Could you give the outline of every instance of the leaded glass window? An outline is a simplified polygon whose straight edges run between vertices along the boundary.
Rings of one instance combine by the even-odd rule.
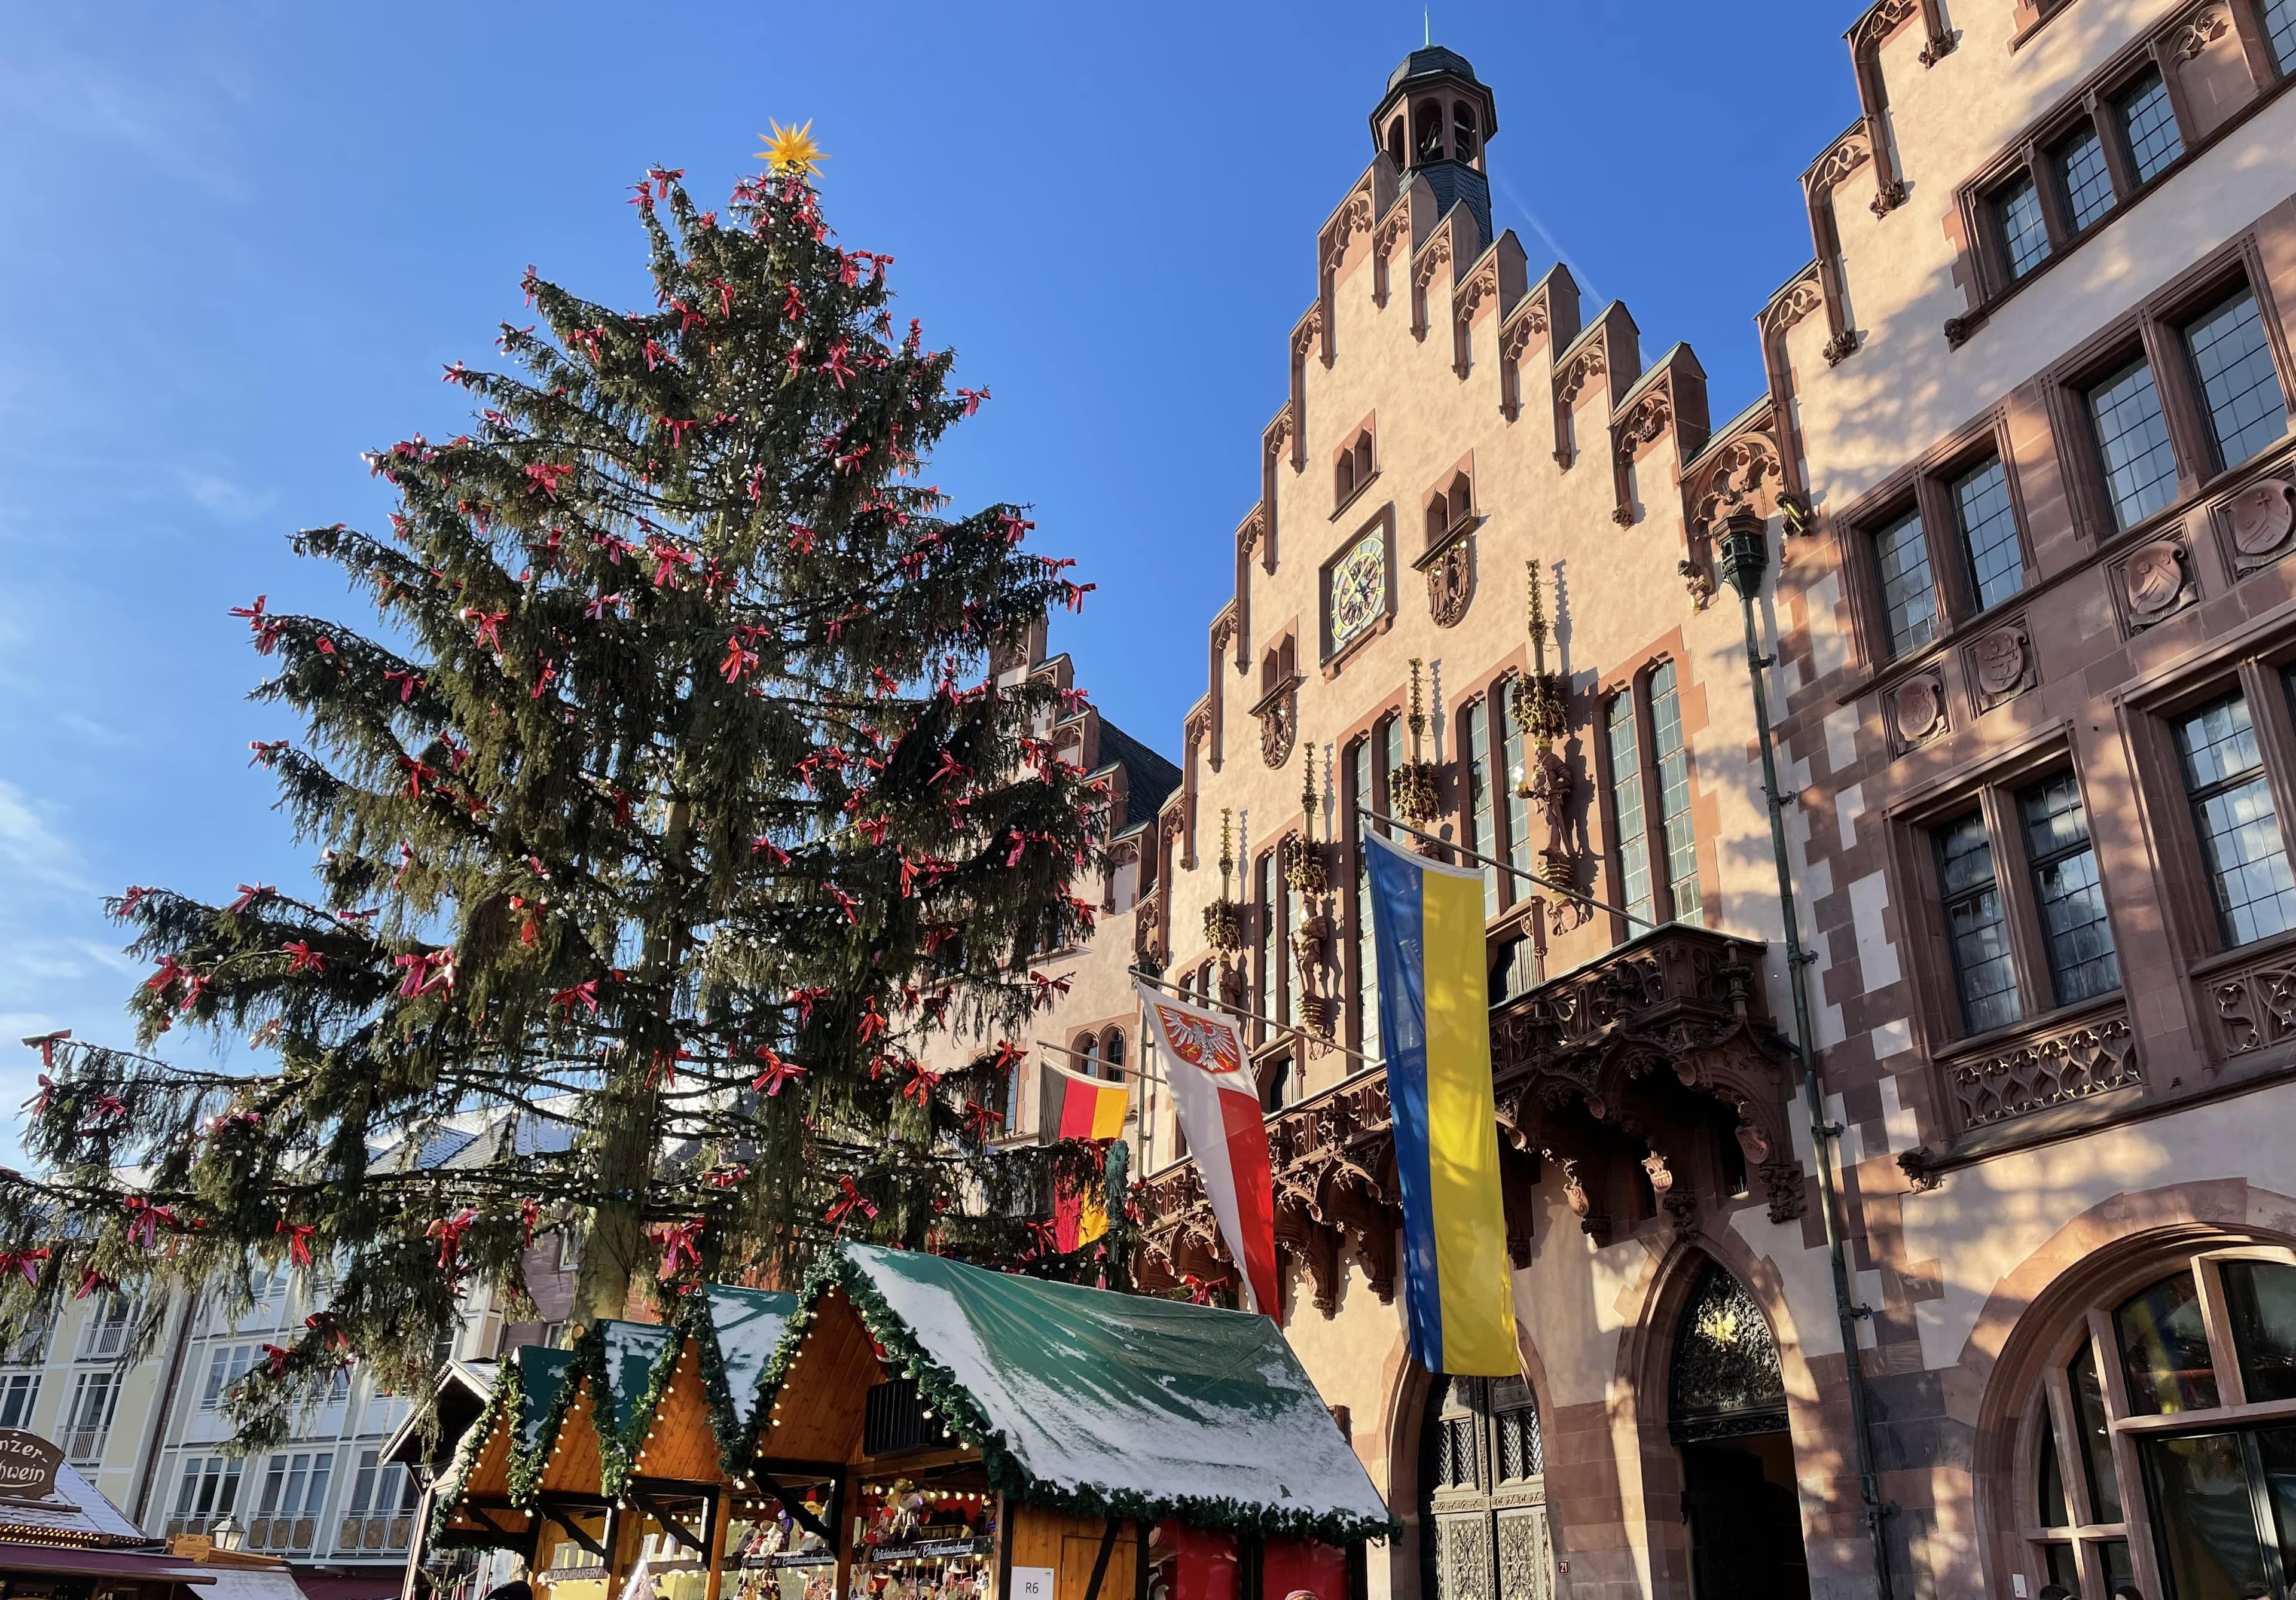
[[[2142,357],[2090,390],[2087,398],[2117,525],[2127,529],[2170,504],[2177,495],[2176,462],[2151,365]]]
[[[1605,735],[1611,771],[1611,797],[1620,878],[1618,896],[1626,911],[1645,921],[1654,920],[1648,836],[1644,815],[1642,761],[1633,693],[1625,690],[1613,696],[1605,708]]]
[[[2017,1022],[2021,1013],[2009,942],[2007,917],[1996,873],[1991,844],[1981,813],[1973,812],[1936,831],[1935,839],[1939,880],[1964,1027],[1971,1033],[1980,1033]]]
[[[2120,975],[2095,858],[2077,779],[2069,770],[2022,791],[2017,798],[2056,1003],[2067,1005],[2120,988]]]
[[[2191,808],[2225,943],[2233,948],[2271,936],[2296,923],[2296,890],[2246,700],[2235,693],[2201,709],[2177,723],[2176,737]]]
[[[1979,610],[1987,609],[2015,595],[2023,587],[2023,563],[2005,473],[1998,457],[1990,458],[1960,476],[1951,486],[1951,495]]]
[[[2012,277],[2020,279],[2049,257],[2050,247],[2037,186],[2030,175],[2021,176],[1995,197],[1994,206]]]
[[[2084,127],[2060,147],[2057,158],[2068,208],[2076,230],[2085,229],[2112,209],[2115,198],[2103,143],[2094,127]]]
[[[2118,108],[2138,182],[2148,181],[2183,153],[2184,149],[2168,89],[2157,70],[2149,70],[2119,100]]]
[[[2282,438],[2286,430],[2286,406],[2254,292],[2245,287],[2185,328],[2185,339],[2204,398],[2211,440],[2219,467],[2236,466]]]
[[[1927,644],[1935,635],[1938,611],[1925,536],[1919,513],[1910,513],[1874,537],[1890,654],[1901,656]]]
[[[1682,726],[1676,664],[1671,661],[1660,663],[1652,673],[1649,690],[1661,830],[1674,920],[1695,924],[1702,921],[1702,906],[1698,876],[1688,758]]]

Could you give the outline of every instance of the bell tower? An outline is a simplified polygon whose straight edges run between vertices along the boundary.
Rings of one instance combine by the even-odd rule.
[[[1384,95],[1369,119],[1374,146],[1393,160],[1405,183],[1423,176],[1435,193],[1439,215],[1464,202],[1475,213],[1485,242],[1492,238],[1485,148],[1496,128],[1495,102],[1465,58],[1447,48],[1431,45],[1412,52],[1390,76]]]

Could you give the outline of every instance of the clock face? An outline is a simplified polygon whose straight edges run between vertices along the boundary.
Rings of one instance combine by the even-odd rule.
[[[1334,652],[1369,628],[1386,610],[1386,565],[1384,538],[1375,532],[1360,540],[1331,571],[1329,607],[1329,636]]]

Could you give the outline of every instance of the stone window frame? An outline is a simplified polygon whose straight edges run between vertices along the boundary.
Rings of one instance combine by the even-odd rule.
[[[1997,1054],[2019,1039],[2055,1035],[2089,1014],[2127,1005],[2128,976],[2110,991],[2062,1005],[2056,1004],[2046,942],[2036,898],[2031,861],[2016,800],[2022,790],[2069,770],[2074,777],[2100,864],[2105,858],[2092,799],[2097,788],[2068,729],[2060,726],[1990,765],[1891,808],[1888,819],[1894,904],[1898,907],[1909,994],[1905,1010],[1941,1077],[1964,1058]],[[1934,841],[1937,831],[1975,810],[1982,815],[2005,914],[2021,1013],[2019,1020],[1983,1032],[1970,1032],[1964,1021]],[[2128,949],[2124,912],[2117,902],[2112,875],[2100,869],[2101,889],[2116,953]]]
[[[2225,943],[2176,745],[2177,719],[2235,690],[2246,700],[2284,845],[2296,862],[2296,637],[2283,637],[2269,644],[2247,649],[2230,660],[2215,660],[2142,697],[2131,696],[2125,717],[2139,802],[2149,815],[2151,834],[2160,852],[2153,876],[2168,932],[2195,982],[2204,987],[2223,970],[2296,949],[2296,929],[2234,947]]]
[[[2093,546],[2137,540],[2171,529],[2186,520],[2195,501],[2216,493],[2280,446],[2267,446],[2242,462],[2218,466],[2207,404],[2185,336],[2187,324],[2244,286],[2255,297],[2284,400],[2296,419],[2296,363],[2255,230],[2250,228],[2121,314],[2045,371],[2041,377],[2059,468],[2077,532]],[[2174,499],[2124,529],[2119,525],[2087,398],[2090,388],[2141,355],[2151,368],[2177,470]]]
[[[1334,478],[1334,501],[1331,519],[1335,521],[1357,501],[1380,476],[1381,469],[1375,412],[1369,414],[1349,432],[1332,457]]]
[[[1634,710],[1644,825],[1652,887],[1651,922],[1662,926],[1676,920],[1672,881],[1663,829],[1662,788],[1650,694],[1651,681],[1660,668],[1671,662],[1677,669],[1677,696],[1685,697],[1697,681],[1688,673],[1686,652],[1663,650],[1652,652],[1628,671],[1603,683],[1595,693],[1587,743],[1598,793],[1594,809],[1602,823],[1599,856],[1605,881],[1622,897],[1624,872],[1620,824],[1616,813],[1616,777],[1604,731],[1610,707],[1622,695],[1631,695]],[[1711,903],[1711,892],[1720,882],[1712,857],[1713,842],[1697,828],[1697,758],[1685,726],[1684,755],[1692,778],[1692,823],[1702,903]],[[1616,912],[1606,912],[1614,947],[1646,933]]]
[[[2192,0],[2122,48],[2030,125],[1956,191],[1960,254],[1956,274],[1968,297],[1969,309],[1944,324],[1948,343],[1957,346],[2006,301],[2038,279],[2179,173],[2296,82],[2296,75],[2277,72],[2254,0]],[[2227,18],[2248,68],[2253,91],[2246,102],[2204,132],[2185,88],[2179,51],[2212,11]],[[2116,110],[2116,100],[2148,71],[2158,71],[2168,89],[2183,152],[2146,180],[2138,181]],[[2114,204],[2086,228],[2074,227],[2054,157],[2082,127],[2094,127],[2101,138],[2114,191]],[[2050,243],[2049,254],[2020,276],[2012,272],[1994,213],[1993,200],[2029,174],[2038,192]]]
[[[1361,959],[1365,948],[1363,918],[1369,913],[1357,892],[1357,877],[1365,829],[1392,837],[1385,825],[1367,822],[1355,813],[1359,805],[1389,816],[1388,786],[1390,769],[1388,749],[1390,727],[1399,751],[1405,716],[1405,705],[1399,695],[1387,698],[1334,742],[1343,809],[1341,833],[1343,882],[1341,925],[1344,1029],[1352,1046],[1375,1056],[1378,1041],[1365,1042],[1363,1001],[1365,987]],[[1357,792],[1354,751],[1359,744],[1366,750],[1370,794]]]
[[[2220,1276],[2225,1263],[2245,1259],[2296,1267],[2296,1251],[2260,1239],[2220,1238],[2196,1242],[2189,1234],[2166,1249],[2146,1250],[2088,1279],[2079,1299],[2049,1317],[2058,1325],[2021,1362],[2013,1412],[1996,1439],[1990,1495],[1993,1525],[2002,1532],[1994,1562],[2000,1575],[2021,1579],[2029,1596],[2051,1580],[2045,1551],[2051,1546],[2072,1548],[2085,1595],[2108,1592],[2101,1546],[2118,1540],[2128,1542],[2136,1586],[2146,1596],[2168,1593],[2157,1560],[2152,1489],[2137,1452],[2143,1437],[2237,1431],[2262,1423],[2296,1419],[2296,1400],[2248,1403]],[[2220,1399],[2218,1407],[2159,1415],[2131,1412],[2114,1314],[2126,1302],[2182,1272],[2192,1274]],[[2101,1382],[2112,1466],[2123,1514],[2119,1522],[2094,1522],[2090,1468],[2080,1442],[2082,1424],[2066,1374],[2087,1345]],[[2049,1528],[2039,1523],[2040,1450],[2046,1421],[2071,1522]]]
[[[1939,658],[1971,628],[2001,616],[2026,598],[2040,579],[2019,463],[2013,451],[2006,405],[1999,405],[1953,433],[1918,459],[1866,493],[1834,521],[1851,608],[1853,637],[1870,674],[1891,672]],[[1990,607],[1980,609],[1953,492],[1955,484],[1989,456],[2003,467],[2024,577],[2018,591]],[[1919,512],[1938,608],[1937,626],[1929,642],[1899,656],[1892,652],[1877,562],[1875,538],[1910,511]]]
[[[1491,789],[1492,837],[1467,846],[1498,861],[1515,863],[1511,783],[1502,760],[1502,723],[1513,717],[1513,693],[1528,669],[1519,652],[1458,695],[1448,743],[1456,752],[1462,839],[1471,825],[1465,763],[1470,718],[1486,714],[1484,759]],[[1488,930],[1497,931],[1528,914],[1538,889],[1510,870],[1491,869],[1497,877],[1497,912],[1487,919]],[[1480,872],[1485,870],[1480,863],[1463,858],[1459,864]]]

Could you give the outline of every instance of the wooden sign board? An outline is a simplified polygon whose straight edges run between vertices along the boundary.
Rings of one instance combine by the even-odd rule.
[[[55,1443],[24,1430],[0,1430],[0,1497],[12,1500],[42,1500],[54,1494],[57,1471],[63,1460],[63,1453]]]

